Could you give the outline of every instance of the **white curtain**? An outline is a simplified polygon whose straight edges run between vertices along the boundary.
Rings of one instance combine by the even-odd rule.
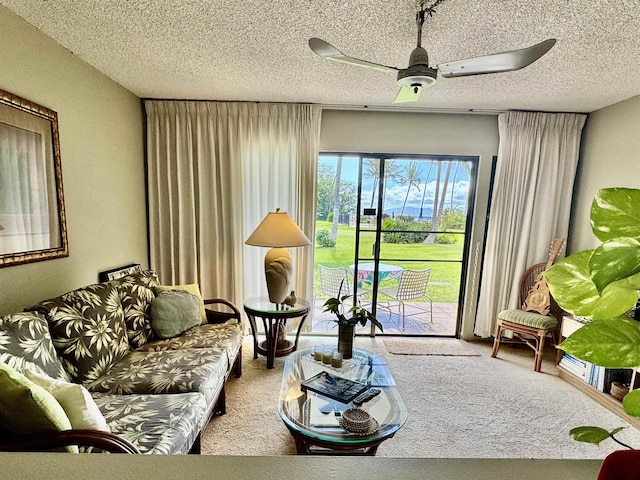
[[[551,240],[555,237],[567,238],[572,194],[579,152],[581,134],[587,115],[577,114],[559,114],[535,112],[506,112],[498,117],[500,142],[487,236],[478,308],[476,317],[475,334],[485,338],[494,334],[497,313],[502,309],[518,307],[518,285],[521,274],[532,264],[546,261]]]
[[[14,253],[45,249],[59,246],[60,232],[59,225],[57,221],[56,182],[54,167],[54,159],[51,155],[52,138],[50,125],[48,121],[10,107],[1,107],[6,123],[0,123],[0,251],[4,253]]]
[[[200,283],[204,298],[226,298],[240,307],[248,296],[267,295],[262,262],[267,249],[243,245],[246,239],[269,211],[279,208],[288,213],[311,240],[315,236],[316,183],[321,107],[313,105],[193,101],[164,101],[146,100],[149,218],[151,266],[164,284]],[[302,298],[311,298],[313,283],[313,247],[291,248],[295,272],[291,285]]]

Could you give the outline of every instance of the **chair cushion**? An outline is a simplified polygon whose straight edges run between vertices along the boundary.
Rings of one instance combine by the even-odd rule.
[[[529,312],[517,309],[503,310],[498,315],[499,319],[513,323],[541,329],[550,330],[557,326],[557,320],[555,317],[542,315],[534,312]]]
[[[145,394],[117,395],[93,393],[94,399],[107,421],[112,432],[131,442],[143,453],[158,454],[187,454],[207,420],[207,403],[202,393],[192,392],[167,395],[151,395]]]
[[[242,345],[243,337],[243,325],[234,321],[224,324],[210,324],[197,326],[188,330],[182,335],[170,339],[151,341],[135,351],[153,351],[176,350],[199,348],[211,349],[227,353],[228,368],[230,368],[235,359],[236,354]]]
[[[193,349],[160,351],[156,352],[131,352],[117,363],[102,376],[87,386],[88,391],[115,394],[170,394],[190,392],[198,392],[203,393],[207,402],[212,402],[224,383],[228,361],[224,352],[211,349],[195,348]]]

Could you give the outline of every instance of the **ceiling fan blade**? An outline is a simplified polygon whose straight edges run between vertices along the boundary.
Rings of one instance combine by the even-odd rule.
[[[556,43],[556,39],[547,39],[547,40],[526,48],[456,61],[443,63],[437,66],[439,73],[444,77],[449,78],[503,72],[518,70],[527,66],[539,59],[549,51]]]
[[[417,101],[421,93],[423,88],[420,86],[415,86],[411,87],[407,86],[404,86],[400,88],[393,102],[394,103],[402,103],[413,102]]]
[[[311,38],[308,43],[311,50],[320,56],[327,59],[336,61],[360,66],[374,69],[385,72],[395,72],[399,70],[398,68],[390,67],[347,56],[331,45],[323,40],[316,38]]]

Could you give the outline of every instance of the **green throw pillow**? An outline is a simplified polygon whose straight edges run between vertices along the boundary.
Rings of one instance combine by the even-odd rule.
[[[183,290],[188,292],[198,297],[199,301],[199,311],[201,319],[201,323],[204,324],[208,323],[205,308],[204,301],[201,293],[198,284],[183,284],[185,285],[164,286],[160,286],[154,287],[154,290],[157,295],[163,292],[171,290]]]
[[[159,294],[151,303],[151,325],[154,332],[159,338],[163,339],[175,337],[193,327],[201,324],[201,320],[199,308],[199,301],[198,297],[184,290],[169,290]]]
[[[72,428],[69,420],[62,407],[52,394],[29,380],[22,374],[5,364],[0,362],[0,426],[5,430],[13,434],[20,435],[36,434],[43,432],[68,430]],[[67,447],[68,451],[78,452],[77,447]]]

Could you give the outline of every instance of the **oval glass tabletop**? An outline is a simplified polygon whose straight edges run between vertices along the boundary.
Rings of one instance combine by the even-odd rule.
[[[396,431],[400,429],[407,419],[407,411],[398,389],[385,361],[381,356],[359,349],[353,349],[353,358],[342,360],[342,367],[336,368],[319,360],[314,360],[311,349],[300,350],[286,359],[278,406],[280,416],[290,430],[306,437],[311,441],[316,440],[322,443],[346,446],[379,442],[394,435]],[[321,373],[327,372],[331,381],[345,379],[356,382],[354,392],[375,388],[381,391],[375,396],[358,407],[370,414],[372,420],[367,430],[356,433],[343,428],[342,414],[348,409],[357,407],[353,401],[336,400],[326,395],[305,387],[304,382]]]

